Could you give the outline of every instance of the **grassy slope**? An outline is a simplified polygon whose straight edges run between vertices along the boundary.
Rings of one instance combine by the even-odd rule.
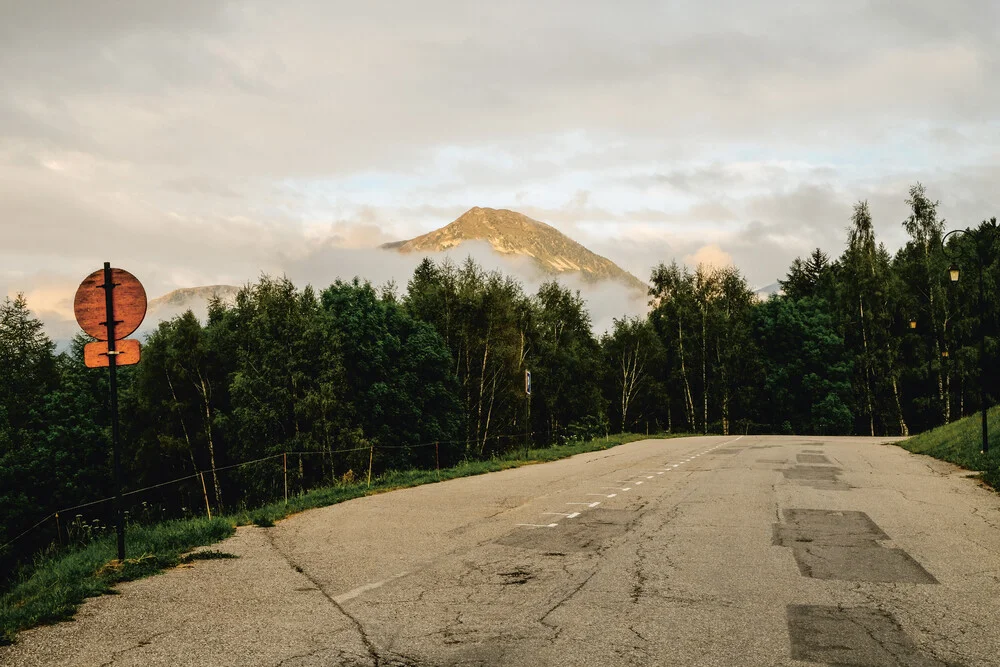
[[[971,470],[981,471],[983,480],[996,489],[1000,489],[1000,405],[988,410],[988,424],[991,450],[988,456],[981,455],[981,417],[979,413],[923,433],[896,444],[914,453],[926,454]]]
[[[312,508],[321,507],[372,494],[558,459],[652,437],[671,437],[624,434],[581,443],[530,450],[526,458],[523,451],[485,461],[470,461],[441,471],[427,470],[390,471],[372,482],[371,488],[362,482],[320,488],[289,499],[288,503],[276,502],[260,508],[210,520],[203,518],[169,521],[149,526],[129,526],[126,533],[127,557],[123,565],[117,562],[113,534],[92,543],[85,548],[57,554],[40,560],[30,573],[0,598],[0,644],[11,642],[18,631],[71,618],[81,603],[88,597],[114,592],[113,585],[151,575],[178,564],[190,549],[215,543],[233,534],[236,526],[253,523],[266,527],[289,515]]]

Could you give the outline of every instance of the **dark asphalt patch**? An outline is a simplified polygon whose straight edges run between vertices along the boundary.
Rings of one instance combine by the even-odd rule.
[[[773,524],[773,545],[792,548],[794,557],[802,575],[817,579],[895,583],[938,584],[937,580],[903,549],[885,547],[878,542],[891,539],[865,513],[807,509],[790,509],[783,512],[785,522]]]
[[[848,484],[838,479],[843,469],[833,466],[825,466],[803,465],[799,464],[785,469],[782,471],[786,479],[800,484],[828,490],[847,490],[851,488]]]
[[[961,667],[954,663],[947,663],[922,653],[892,615],[875,609],[825,606],[789,605],[786,610],[791,647],[791,657],[796,660],[823,663],[833,665],[867,667]]]
[[[597,508],[583,513],[577,518],[560,521],[558,526],[551,528],[537,528],[519,527],[495,541],[499,544],[552,553],[595,551],[611,540],[622,536],[627,532],[629,523],[637,514],[627,510],[614,510]]]
[[[812,454],[804,453],[802,454],[798,454],[796,458],[798,463],[809,464],[833,464],[825,455],[819,454]]]
[[[502,580],[502,585],[522,585],[535,578],[533,574],[521,568],[518,568],[512,571],[499,573]]]

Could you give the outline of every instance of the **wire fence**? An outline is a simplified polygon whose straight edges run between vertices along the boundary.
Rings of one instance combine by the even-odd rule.
[[[523,440],[525,447],[529,447],[532,437],[543,433],[535,431],[517,433],[490,435],[474,441],[467,439],[440,440],[409,445],[370,445],[362,447],[321,451],[288,451],[237,463],[211,468],[166,481],[135,489],[121,492],[121,499],[132,497],[154,490],[175,485],[192,480],[200,480],[206,507],[206,513],[210,519],[212,514],[205,482],[205,473],[214,474],[225,471],[239,469],[277,459],[283,459],[283,474],[284,498],[287,503],[288,497],[288,469],[287,460],[289,456],[306,456],[319,455],[329,457],[342,454],[369,452],[368,484],[371,484],[371,466],[375,453],[384,450],[408,450],[435,447],[435,465],[440,470],[440,459],[439,450],[442,445],[469,444],[475,442],[484,452],[488,443],[495,441],[499,452],[503,440]],[[66,517],[71,512],[95,507],[116,501],[114,495],[99,499],[63,508],[53,512],[44,517],[0,546],[0,555],[4,555],[10,547],[41,529],[50,522],[55,522],[56,539],[62,542],[62,530],[59,517]]]

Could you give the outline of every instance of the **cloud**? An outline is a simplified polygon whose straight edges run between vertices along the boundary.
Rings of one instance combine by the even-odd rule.
[[[731,266],[733,263],[731,255],[723,250],[716,244],[710,244],[701,247],[694,253],[685,257],[684,262],[695,267],[704,265],[705,267],[716,269]]]
[[[642,278],[659,261],[681,260],[715,244],[756,284],[769,284],[815,245],[839,255],[853,201],[869,199],[879,235],[891,250],[902,245],[907,185],[923,180],[950,223],[964,226],[995,214],[1000,130],[992,111],[1000,100],[1000,48],[993,36],[1000,5],[985,0],[949,5],[922,0],[901,5],[887,0],[808,4],[634,0],[616,5],[590,0],[486,4],[435,0],[412,5],[393,1],[177,2],[6,3],[0,29],[0,258],[6,290],[35,290],[41,275],[55,275],[72,285],[107,258],[141,276],[152,295],[195,284],[238,283],[264,273],[303,272],[320,280],[342,268],[377,279],[406,272],[367,246],[416,236],[449,222],[473,205],[514,208],[553,225]]]

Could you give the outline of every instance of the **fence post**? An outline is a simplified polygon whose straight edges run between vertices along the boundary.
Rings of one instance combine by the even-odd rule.
[[[287,451],[283,455],[283,466],[284,488],[284,501],[286,505],[288,501],[288,490],[287,467]]]
[[[439,449],[439,445],[438,441],[435,441],[435,454],[437,474],[438,481],[440,481],[440,472]]]
[[[208,519],[211,520],[212,516],[209,502],[207,493],[207,489],[204,477],[204,472],[199,472],[200,481],[203,489],[203,493]]]
[[[57,531],[57,535],[58,541],[61,547],[63,544],[62,536],[59,518],[59,513],[55,511],[55,518]]]
[[[369,490],[371,485],[371,477],[373,457],[374,445],[374,441],[371,442],[370,449],[370,456],[368,472],[367,483]]]

